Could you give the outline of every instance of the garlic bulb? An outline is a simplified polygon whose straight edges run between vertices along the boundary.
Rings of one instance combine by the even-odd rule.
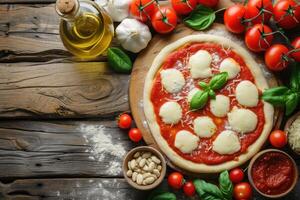
[[[121,22],[121,21],[129,16],[129,8],[131,1],[132,0],[95,0],[96,3],[101,7],[103,7],[115,22]]]
[[[116,29],[116,35],[123,48],[129,51],[136,53],[140,51],[146,47],[151,39],[151,33],[147,25],[146,25],[135,19],[124,19],[119,25]]]

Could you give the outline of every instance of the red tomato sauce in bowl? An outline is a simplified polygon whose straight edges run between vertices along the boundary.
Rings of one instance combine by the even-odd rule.
[[[294,187],[295,179],[298,173],[297,173],[294,162],[291,157],[284,153],[275,149],[274,151],[267,151],[259,156],[254,160],[253,164],[249,169],[251,174],[250,176],[252,180],[251,181],[258,191],[262,193],[270,196],[283,194],[290,190]]]

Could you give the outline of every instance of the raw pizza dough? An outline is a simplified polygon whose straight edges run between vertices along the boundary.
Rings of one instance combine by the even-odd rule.
[[[183,169],[189,171],[196,173],[216,173],[236,167],[244,163],[257,153],[267,139],[273,125],[273,119],[274,111],[273,106],[266,102],[263,102],[263,108],[265,116],[265,123],[260,137],[250,146],[248,148],[247,152],[239,155],[237,159],[214,165],[210,165],[202,163],[196,163],[186,159],[177,154],[168,144],[166,140],[162,137],[151,100],[150,101],[152,87],[156,74],[169,54],[179,48],[189,43],[196,42],[206,42],[219,44],[226,48],[230,48],[243,58],[255,79],[255,83],[258,89],[263,91],[269,87],[261,69],[256,62],[247,51],[229,39],[223,37],[206,34],[199,34],[185,37],[163,48],[154,60],[150,69],[149,70],[145,80],[144,93],[144,110],[147,121],[152,134],[158,146],[174,164]]]

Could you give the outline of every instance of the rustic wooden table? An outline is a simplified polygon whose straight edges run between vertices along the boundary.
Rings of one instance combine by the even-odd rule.
[[[116,125],[115,120],[119,113],[129,111],[128,94],[128,88],[130,76],[113,73],[107,66],[105,56],[94,61],[84,62],[74,58],[66,51],[60,40],[58,32],[58,24],[59,20],[54,10],[54,0],[0,0],[0,145],[0,199],[88,199],[111,200],[115,199],[138,200],[146,199],[145,192],[134,190],[123,179],[121,168],[122,159],[125,153],[135,146],[128,138],[126,132],[121,131]],[[296,189],[285,199],[294,200],[300,199],[300,183]],[[178,199],[186,199],[181,192],[177,192]],[[167,189],[166,181],[159,187]],[[255,199],[263,199],[260,195],[255,194]]]

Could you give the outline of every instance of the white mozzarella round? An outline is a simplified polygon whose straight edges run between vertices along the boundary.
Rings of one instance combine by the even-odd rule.
[[[187,101],[190,102],[191,102],[192,99],[195,94],[199,91],[201,90],[197,88],[195,88],[193,89],[188,93],[187,97]]]
[[[229,97],[222,95],[217,95],[215,99],[211,99],[210,102],[210,110],[214,116],[215,115],[217,117],[225,117],[229,111],[230,107],[230,101]]]
[[[204,50],[200,50],[190,57],[188,65],[189,66],[192,78],[207,78],[212,76],[212,72],[211,67],[212,57],[210,53]]]
[[[253,107],[257,106],[259,99],[258,90],[255,84],[247,80],[245,81],[243,81],[238,84],[235,91],[236,95],[236,98],[239,104],[249,107]]]
[[[209,138],[215,133],[217,128],[215,124],[211,118],[206,116],[201,116],[203,117],[197,117],[194,121],[193,123],[194,127],[194,132],[200,137],[205,138]]]
[[[182,130],[178,132],[175,137],[175,147],[179,149],[182,153],[190,153],[198,147],[199,138],[191,133],[191,132],[184,130]]]
[[[226,130],[225,130],[218,135],[214,141],[213,144],[212,150],[222,155],[224,155],[233,154],[237,152],[241,149],[241,145],[239,139],[237,135],[234,131]]]
[[[229,124],[232,128],[234,130],[241,133],[245,133],[249,132],[254,131],[257,125],[258,121],[257,116],[255,113],[248,109],[238,108],[235,107],[229,114],[228,112],[228,118]]]
[[[182,109],[180,105],[176,102],[165,102],[160,108],[159,115],[162,119],[163,122],[167,124],[175,124],[179,122],[181,120],[182,116]]]
[[[240,70],[240,66],[234,59],[230,58],[227,58],[225,59],[221,62],[219,70],[222,72],[227,72],[229,76],[229,79],[233,79],[234,78],[239,74]]]
[[[175,69],[165,69],[167,70],[162,70],[160,73],[163,87],[170,93],[175,93],[180,92],[185,84],[185,80],[183,75],[179,70]]]

